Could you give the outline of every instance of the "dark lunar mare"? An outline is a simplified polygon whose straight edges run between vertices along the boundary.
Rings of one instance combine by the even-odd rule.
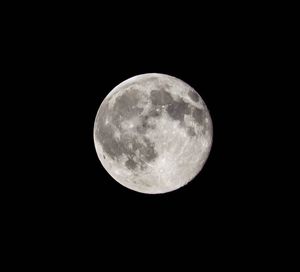
[[[199,123],[198,124],[203,126],[205,131],[208,130],[208,123],[205,122],[205,120],[208,116],[207,114],[207,110],[195,108],[194,106],[192,113],[193,119],[194,117],[195,122]]]
[[[167,111],[169,115],[172,119],[181,121],[182,123],[184,120],[184,115],[187,114],[187,115],[190,114],[191,110],[189,104],[180,99],[179,101],[173,101],[173,103],[169,105],[168,104]]]
[[[188,135],[192,137],[196,136],[195,130],[191,127],[187,127],[184,121],[184,115],[189,115],[191,114],[194,119],[194,121],[200,125],[204,126],[205,131],[207,128],[207,124],[205,123],[205,119],[207,116],[206,112],[202,109],[199,109],[190,104],[185,102],[182,98],[178,97],[175,101],[169,92],[163,88],[159,90],[152,90],[150,93],[150,99],[152,103],[152,107],[148,114],[150,118],[151,117],[155,118],[161,116],[162,110],[161,106],[166,105],[166,110],[168,114],[173,120],[180,121],[180,126],[186,129]],[[192,90],[189,90],[188,93],[189,96],[193,101],[198,102],[200,98],[199,94]]]
[[[163,89],[159,90],[152,90],[150,93],[150,99],[152,103],[152,105],[164,105],[171,104],[173,101],[173,99],[169,92],[168,92]]]
[[[95,137],[101,144],[104,151],[105,152],[113,159],[120,155],[119,154],[118,149],[115,148],[118,144],[117,140],[114,137],[114,131],[110,124],[111,123],[106,124],[106,119],[110,122],[110,114],[108,104],[106,100],[105,102],[101,104],[100,108],[97,114],[95,125],[96,125],[95,130]]]
[[[137,137],[122,130],[121,125],[122,121],[128,120],[142,113],[142,108],[137,107],[140,97],[137,90],[129,89],[120,96],[116,98],[116,100],[112,110],[109,109],[107,101],[101,104],[96,120],[96,128],[95,134],[96,138],[101,144],[105,153],[110,156],[110,158],[114,160],[119,159],[123,154],[128,158],[125,164],[128,169],[135,169],[139,166],[143,169],[145,162],[152,162],[158,155],[155,149],[155,145],[145,136],[141,137]],[[120,139],[115,138],[114,135],[117,128],[120,132]],[[146,120],[144,123],[145,130],[149,128]],[[135,155],[139,149],[140,157]],[[106,119],[109,122],[106,124]]]
[[[152,90],[150,94],[150,99],[152,103],[153,106],[150,112],[148,113],[154,117],[157,117],[161,115],[161,106],[165,105],[167,110],[168,115],[174,120],[178,120],[182,122],[184,121],[184,114],[190,114],[191,110],[189,104],[185,102],[181,97],[177,101],[173,99],[173,98],[169,92],[162,88],[163,89],[157,90]]]

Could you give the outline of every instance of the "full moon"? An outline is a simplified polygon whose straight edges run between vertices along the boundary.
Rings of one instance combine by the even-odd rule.
[[[94,142],[97,154],[104,168],[118,183],[130,189],[141,193],[158,194],[173,191],[189,183],[202,169],[209,155],[212,143],[213,128],[211,118],[207,107],[200,95],[188,84],[177,78],[164,74],[150,73],[135,76],[124,81],[114,88],[106,97],[101,104],[96,116],[94,127]]]

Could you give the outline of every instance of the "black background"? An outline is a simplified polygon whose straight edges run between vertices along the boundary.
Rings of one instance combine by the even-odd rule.
[[[128,244],[135,246],[134,255],[146,245],[156,246],[157,251],[171,251],[182,243],[186,245],[183,250],[204,243],[210,248],[216,243],[224,250],[232,243],[238,247],[246,241],[255,241],[257,232],[264,232],[263,223],[270,215],[270,204],[266,199],[268,184],[267,177],[261,171],[265,166],[261,145],[267,140],[261,132],[266,125],[266,117],[261,114],[267,92],[264,80],[267,76],[266,66],[270,64],[269,54],[270,48],[266,40],[270,32],[267,24],[256,25],[243,13],[233,16],[225,15],[221,12],[205,17],[201,11],[155,12],[153,16],[140,13],[104,16],[105,13],[65,10],[53,14],[41,13],[28,24],[19,26],[21,47],[18,52],[22,64],[19,69],[27,72],[22,82],[28,87],[32,100],[26,112],[26,126],[23,131],[32,131],[27,142],[27,154],[31,154],[26,170],[30,177],[28,183],[20,185],[20,191],[28,192],[23,197],[25,205],[19,209],[26,214],[30,227],[35,222],[33,230],[52,242],[70,248],[84,246],[96,252],[102,244],[116,245],[111,251],[128,252]],[[180,190],[160,195],[150,195],[134,192],[116,183],[103,168],[96,154],[93,139],[93,127],[96,114],[101,102],[116,85],[134,75],[153,72],[169,74],[185,81],[198,91],[210,110],[214,128],[213,143],[210,155],[203,169],[196,178]]]
[[[203,225],[204,220],[210,227],[216,228],[228,220],[237,222],[244,219],[246,214],[256,206],[255,199],[259,192],[256,182],[250,179],[252,169],[257,167],[252,160],[251,154],[255,135],[248,135],[249,117],[254,118],[252,122],[256,124],[253,109],[248,112],[255,102],[252,80],[255,67],[253,60],[254,54],[248,43],[238,31],[231,33],[220,31],[217,38],[213,35],[201,36],[201,31],[190,34],[176,30],[169,33],[157,33],[157,27],[143,30],[141,35],[133,34],[131,28],[121,30],[110,35],[103,34],[96,29],[67,33],[61,45],[56,45],[54,51],[50,53],[49,60],[51,68],[48,93],[52,103],[49,118],[51,133],[50,147],[53,180],[46,181],[57,203],[53,207],[63,219],[86,221],[91,225],[111,228],[134,229],[143,232],[161,232],[159,225],[179,232]],[[95,117],[100,104],[110,90],[125,79],[138,74],[152,72],[171,74],[185,81],[196,89],[205,101],[210,111],[214,127],[213,145],[209,159],[200,174],[187,186],[175,192],[162,195],[145,195],[131,191],[121,186],[112,179],[100,164],[94,148],[93,137],[93,126]],[[44,186],[46,195],[49,188]]]

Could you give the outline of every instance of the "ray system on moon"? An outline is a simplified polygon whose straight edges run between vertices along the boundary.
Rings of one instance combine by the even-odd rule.
[[[201,170],[209,154],[212,142],[212,122],[207,108],[204,102],[197,92],[187,84],[177,78],[161,74],[143,74],[129,79],[121,83],[111,91],[101,104],[96,117],[94,128],[94,140],[97,153],[102,164],[109,174],[118,182],[128,188],[139,192],[152,194],[169,192],[178,189],[193,179]]]

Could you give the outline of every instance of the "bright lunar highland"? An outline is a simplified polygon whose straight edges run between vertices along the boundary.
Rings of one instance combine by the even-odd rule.
[[[132,77],[119,84],[108,94],[101,104],[96,116],[94,127],[94,141],[97,154],[104,168],[116,181],[128,188],[141,193],[156,194],[169,192],[177,189],[187,184],[201,171],[209,155],[212,143],[213,130],[212,121],[206,105],[198,93],[190,86],[178,78],[163,74],[149,73]]]

